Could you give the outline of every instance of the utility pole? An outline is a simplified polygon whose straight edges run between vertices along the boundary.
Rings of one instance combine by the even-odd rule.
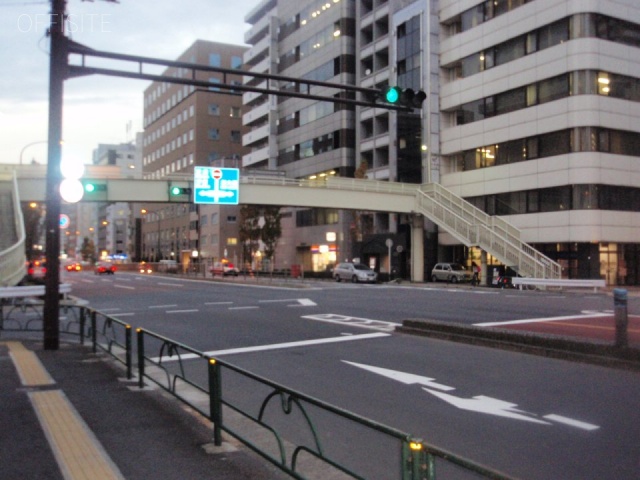
[[[66,0],[51,0],[51,15],[49,32],[50,38],[49,104],[48,147],[48,159],[46,189],[46,216],[45,220],[46,256],[45,294],[43,311],[44,325],[44,350],[57,350],[59,346],[59,287],[60,275],[59,271],[60,233],[59,227],[61,199],[59,190],[62,176],[60,169],[61,158],[63,86],[67,70],[67,40],[64,34],[66,9]]]

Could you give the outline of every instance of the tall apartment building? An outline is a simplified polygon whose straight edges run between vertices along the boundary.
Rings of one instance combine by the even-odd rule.
[[[521,230],[523,239],[563,266],[563,276],[574,278],[605,278],[608,284],[640,284],[640,10],[640,3],[632,0],[607,0],[584,2],[550,0],[468,1],[440,0],[441,108],[441,147],[440,182],[491,215],[502,215]],[[454,240],[446,235],[439,235],[441,245],[454,245]]]
[[[149,179],[183,178],[193,179],[193,166],[216,166],[228,159],[240,158],[246,151],[242,145],[242,96],[215,87],[203,88],[155,81],[144,91],[143,177]],[[238,206],[202,206],[191,203],[171,203],[167,204],[146,204],[141,206],[143,213],[142,257],[152,262],[170,258],[187,266],[196,257],[211,260],[224,256],[225,249],[237,247]],[[238,69],[239,75],[227,75],[226,79],[220,73],[196,71],[195,79],[201,81],[242,85],[243,55],[248,47],[198,40],[178,57],[177,61],[229,69]],[[192,69],[169,67],[162,75],[183,78],[192,78]],[[202,224],[207,224],[207,233],[201,236]],[[220,219],[216,227],[211,225],[211,219]]]
[[[242,140],[252,151],[243,157],[243,165],[282,170],[290,177],[303,178],[328,174],[350,176],[366,161],[366,178],[395,181],[440,183],[491,215],[502,215],[521,230],[523,239],[562,265],[564,278],[605,278],[609,284],[640,284],[640,162],[640,96],[640,4],[632,0],[604,0],[597,2],[575,2],[568,0],[442,0],[436,1],[334,0],[302,4],[289,0],[265,0],[247,14],[244,20],[252,26],[244,38],[251,46],[244,59],[253,71],[371,87],[388,84],[423,89],[429,96],[419,116],[368,108],[338,110],[331,104],[245,93],[243,123],[252,129]],[[291,209],[284,248],[292,261],[315,269],[331,258],[316,262],[314,247],[325,243],[323,236],[338,231],[339,257],[357,255],[383,269],[386,264],[383,238],[391,238],[403,248],[392,253],[392,267],[404,273],[411,248],[406,239],[406,225],[416,220],[393,214],[359,214],[354,242],[354,219],[348,211],[324,212]],[[480,252],[462,246],[445,231],[425,221],[425,276],[437,260],[473,260]],[[498,262],[489,256],[489,266]]]

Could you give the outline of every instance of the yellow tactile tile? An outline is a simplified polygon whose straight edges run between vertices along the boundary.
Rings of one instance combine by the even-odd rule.
[[[28,387],[51,385],[55,384],[55,382],[43,366],[34,352],[29,350],[20,342],[9,341],[4,343],[8,346],[10,355],[23,385]]]
[[[61,390],[51,390],[50,391],[30,392],[29,396],[54,453],[65,479],[70,480],[120,480],[124,479],[117,467],[111,461],[99,442],[88,428]]]

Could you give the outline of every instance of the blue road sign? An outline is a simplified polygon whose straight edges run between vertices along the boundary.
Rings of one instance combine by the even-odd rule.
[[[239,169],[231,168],[203,167],[197,166],[194,169],[194,203],[199,204],[239,204]]]

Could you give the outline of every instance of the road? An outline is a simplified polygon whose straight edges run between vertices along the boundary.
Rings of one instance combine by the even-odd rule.
[[[395,333],[393,328],[407,318],[425,318],[470,324],[575,315],[585,311],[612,311],[612,298],[601,294],[567,295],[481,289],[450,288],[446,285],[413,286],[318,283],[302,289],[187,280],[176,277],[144,276],[126,272],[100,278],[87,272],[65,274],[64,281],[72,283],[73,294],[89,300],[91,306],[136,326],[147,328],[279,383],[355,413],[412,434],[430,443],[517,477],[531,479],[636,479],[640,471],[640,377],[639,373]],[[376,462],[371,478],[390,478]],[[638,313],[637,299],[630,299],[629,312]]]

